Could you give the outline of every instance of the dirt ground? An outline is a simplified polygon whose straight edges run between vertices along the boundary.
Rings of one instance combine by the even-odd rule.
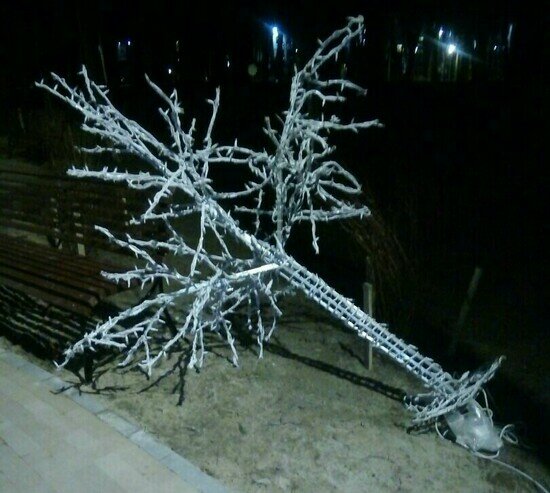
[[[410,417],[399,400],[404,392],[420,391],[418,382],[387,358],[375,353],[374,368],[368,372],[360,360],[365,348],[362,341],[329,319],[311,303],[297,296],[283,303],[285,316],[262,359],[258,359],[256,347],[242,340],[240,346],[240,365],[237,369],[228,362],[229,352],[223,345],[214,343],[201,372],[188,371],[184,379],[184,402],[178,406],[182,380],[177,370],[160,380],[147,381],[142,373],[111,368],[98,379],[99,398],[113,410],[139,425],[235,492],[518,492],[538,491],[529,482],[498,464],[475,457],[464,449],[438,436],[433,430],[422,434],[407,433]],[[550,482],[549,470],[529,451],[506,444],[499,459],[516,466],[546,484]],[[174,367],[177,357],[164,361],[157,376]],[[52,363],[26,353],[36,363],[54,372]],[[26,352],[1,336],[0,343],[17,352]],[[60,375],[69,382],[76,382],[75,376],[63,369]],[[91,388],[83,387],[83,392],[94,392]]]

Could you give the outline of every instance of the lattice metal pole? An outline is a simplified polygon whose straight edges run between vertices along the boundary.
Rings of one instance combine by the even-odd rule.
[[[369,341],[373,345],[420,379],[432,391],[418,396],[412,396],[404,403],[408,409],[414,413],[413,423],[420,424],[446,414],[474,400],[484,383],[491,379],[503,360],[499,358],[489,366],[476,372],[466,372],[459,379],[454,378],[432,359],[421,354],[416,347],[407,343],[390,332],[385,325],[378,322],[324,282],[320,277],[310,272],[291,257],[281,252],[274,252],[268,245],[260,243],[254,238],[252,243],[264,257],[280,266],[279,274],[292,285],[302,291],[311,299],[327,310],[330,314],[356,332],[358,336]]]

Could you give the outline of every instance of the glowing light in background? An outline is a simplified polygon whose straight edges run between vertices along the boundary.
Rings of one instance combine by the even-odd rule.
[[[447,49],[447,53],[448,55],[452,55],[457,52],[457,47],[456,45],[451,43],[451,44],[448,45]]]
[[[273,53],[275,57],[277,50],[277,43],[279,36],[279,30],[277,26],[273,26],[271,30],[272,34]]]

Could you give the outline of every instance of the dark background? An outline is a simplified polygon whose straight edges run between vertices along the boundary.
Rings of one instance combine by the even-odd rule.
[[[386,127],[352,136],[336,136],[338,158],[359,178],[376,210],[394,232],[414,272],[394,309],[382,314],[433,356],[445,360],[450,331],[475,266],[485,269],[470,322],[483,344],[494,344],[494,355],[511,354],[507,377],[496,377],[501,397],[512,391],[514,402],[499,411],[504,418],[515,419],[527,408],[532,434],[546,441],[548,428],[544,419],[548,404],[547,271],[547,185],[545,172],[548,42],[547,11],[528,2],[499,1],[485,2],[417,2],[353,1],[233,2],[222,5],[206,2],[74,2],[70,1],[4,2],[0,5],[0,134],[21,134],[18,111],[29,120],[37,109],[45,107],[45,98],[32,84],[53,71],[74,81],[80,66],[85,63],[94,79],[108,84],[114,101],[148,128],[157,129],[156,101],[144,87],[143,72],[167,89],[178,87],[188,114],[204,116],[204,99],[213,95],[215,87],[221,86],[222,100],[217,138],[228,143],[236,136],[247,144],[265,146],[260,130],[263,116],[285,110],[290,72],[268,56],[271,25],[276,24],[300,52],[286,64],[307,60],[316,40],[344,25],[346,16],[363,14],[366,26],[366,43],[348,54],[349,77],[369,89],[366,98],[352,99],[345,112],[357,118],[379,118]],[[449,27],[470,43],[474,38],[479,46],[468,74],[445,80],[436,74],[424,79],[418,77],[418,67],[396,58],[395,47],[401,43],[413,62],[412,50],[420,33],[436,33],[438,26]],[[289,247],[294,255],[325,277],[345,294],[359,300],[364,269],[338,235],[329,231],[320,257],[311,256],[309,245],[299,234]],[[480,359],[474,341],[467,356],[446,362],[454,369],[463,370]],[[265,51],[256,78],[246,74],[256,48]],[[522,382],[537,382],[527,390],[516,382],[520,372]],[[505,38],[511,23],[514,29],[510,42]],[[132,42],[121,55],[118,46]],[[490,50],[498,44],[499,58]]]
[[[17,109],[32,110],[43,103],[44,97],[32,84],[54,71],[73,81],[81,64],[86,64],[93,78],[102,82],[105,74],[114,99],[127,112],[152,126],[158,123],[155,112],[158,101],[147,93],[142,77],[145,72],[166,88],[178,87],[189,114],[202,114],[204,98],[213,96],[214,87],[221,86],[223,99],[217,138],[259,140],[263,115],[282,111],[286,105],[288,74],[261,74],[254,82],[246,73],[254,45],[265,48],[270,26],[276,23],[301,51],[296,63],[308,58],[316,38],[323,37],[344,24],[346,15],[363,14],[366,20],[367,44],[349,57],[349,77],[368,88],[368,97],[353,101],[346,109],[352,117],[378,118],[386,125],[385,131],[371,131],[351,139],[341,138],[340,156],[366,186],[381,208],[403,220],[405,204],[416,204],[411,214],[416,222],[413,241],[416,254],[434,244],[447,243],[460,252],[471,255],[473,263],[501,262],[506,265],[543,264],[544,180],[542,167],[546,97],[545,72],[548,37],[543,28],[546,13],[524,2],[499,1],[489,2],[338,2],[322,8],[318,2],[239,2],[216,7],[206,2],[68,2],[62,0],[39,2],[3,2],[0,11],[3,38],[0,47],[0,131],[7,133],[17,127]],[[410,69],[388,79],[388,46],[399,42],[412,49],[415,37],[439,25],[450,26],[465,38],[478,40],[479,44],[505,43],[503,38],[510,23],[514,26],[512,41],[496,70],[482,54],[474,63],[470,80],[418,81]],[[117,57],[116,44],[132,41],[122,60]],[[231,70],[223,70],[226,57],[231,58]],[[98,49],[101,45],[105,68],[103,72]],[[179,40],[179,53],[174,52],[174,40]],[[169,77],[166,67],[174,68]]]

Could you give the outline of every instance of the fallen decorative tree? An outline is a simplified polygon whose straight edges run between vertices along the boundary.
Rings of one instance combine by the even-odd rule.
[[[347,25],[321,42],[313,56],[292,78],[289,108],[275,128],[267,118],[264,130],[272,147],[271,151],[258,151],[238,145],[217,145],[212,138],[220,101],[220,92],[211,100],[212,114],[203,139],[197,140],[195,120],[185,129],[180,118],[183,112],[175,90],[169,96],[147,78],[148,85],[160,96],[166,108],[159,111],[170,132],[170,146],[163,143],[137,123],[124,116],[109,102],[107,89],[90,80],[85,69],[81,72],[84,82],[83,89],[73,88],[62,78],[53,73],[54,85],[37,84],[67,103],[84,116],[83,129],[101,139],[102,144],[84,152],[134,155],[149,165],[149,171],[70,169],[70,175],[127,183],[130,188],[151,190],[150,205],[135,222],[162,220],[169,232],[169,239],[143,241],[130,237],[118,238],[107,229],[101,229],[116,245],[132,250],[142,262],[141,266],[123,273],[105,275],[116,282],[138,282],[145,285],[161,281],[171,286],[171,291],[158,293],[99,325],[66,351],[63,366],[77,354],[102,346],[119,349],[123,357],[120,365],[137,364],[150,375],[158,360],[175,351],[184,340],[191,344],[189,367],[202,365],[206,353],[203,335],[209,331],[219,334],[231,347],[234,365],[239,363],[230,318],[239,307],[248,305],[248,329],[255,334],[262,355],[263,343],[269,340],[281,312],[277,305],[278,296],[289,287],[300,290],[356,333],[418,377],[430,389],[428,393],[406,398],[404,405],[414,413],[413,423],[422,424],[472,404],[482,387],[494,374],[501,362],[500,358],[483,370],[455,379],[438,364],[393,334],[285,252],[285,246],[294,225],[304,222],[310,223],[313,248],[318,251],[316,228],[318,223],[370,215],[366,207],[356,205],[352,198],[360,193],[360,185],[353,175],[331,158],[334,150],[328,139],[331,131],[356,131],[380,125],[377,120],[362,122],[342,122],[335,116],[308,114],[309,103],[320,103],[323,110],[345,101],[347,92],[363,93],[363,89],[344,78],[322,78],[322,71],[349,44],[360,37],[364,29],[362,17],[348,18]],[[211,166],[244,166],[253,177],[241,191],[216,192],[209,174]],[[165,318],[170,307],[185,306],[185,314],[158,350],[151,344],[157,331],[166,331]],[[193,245],[177,231],[177,222],[187,216],[198,216],[199,240]],[[160,248],[188,261],[186,270],[158,262],[150,252]],[[236,213],[254,214],[256,231],[245,231],[234,218]],[[273,232],[261,240],[258,226],[262,217],[272,220]],[[238,201],[244,198],[253,199],[256,206],[222,207],[221,202]],[[273,318],[268,325],[260,308],[262,300],[270,306]],[[185,197],[183,202],[165,207],[166,198]],[[246,255],[235,254],[234,243],[240,244]],[[136,319],[140,320],[123,329],[121,322]]]

